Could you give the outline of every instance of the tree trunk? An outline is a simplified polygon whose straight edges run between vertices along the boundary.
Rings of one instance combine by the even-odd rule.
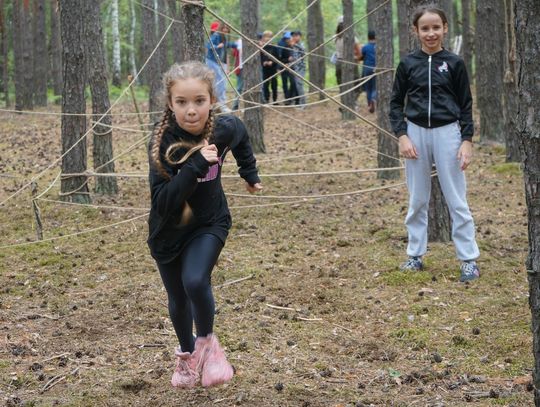
[[[32,30],[27,27],[32,27],[31,22],[31,16],[29,2],[21,0],[14,0],[13,6],[14,36],[15,81],[15,108],[18,110],[33,110],[33,90],[32,92],[33,83],[32,38]]]
[[[135,34],[137,27],[137,18],[135,10],[134,2],[130,0],[130,17],[131,17],[130,21],[129,44],[130,44],[129,57],[130,73],[134,78],[138,72],[135,54]],[[137,84],[141,81],[137,80]]]
[[[4,94],[5,107],[10,107],[9,92],[9,71],[8,69],[9,51],[8,34],[10,31],[7,25],[10,24],[10,19],[6,18],[7,13],[4,7],[4,0],[0,0],[0,32],[1,40],[2,56],[2,91]]]
[[[428,240],[431,241],[445,242],[451,240],[451,223],[449,211],[442,192],[437,176],[431,177],[431,193],[428,217]],[[407,0],[409,6],[408,11],[409,15],[407,21],[412,21],[412,13],[420,6],[426,4],[434,4],[429,0]],[[410,30],[409,45],[410,51],[418,47],[418,42],[415,34]],[[439,7],[442,5],[439,3]]]
[[[532,319],[533,349],[534,361],[533,378],[535,406],[540,406],[540,109],[540,72],[537,68],[540,64],[540,3],[536,0],[518,0],[514,4],[515,16],[517,55],[518,89],[519,97],[517,127],[523,155],[525,190],[528,212],[528,233],[529,249],[526,263],[529,285],[529,302]]]
[[[244,79],[244,88],[247,89],[255,88],[243,96],[247,107],[251,107],[253,103],[261,103],[262,99],[261,86],[254,87],[261,82],[260,58],[252,58],[243,64],[242,74]],[[255,153],[264,153],[266,150],[264,142],[264,123],[263,110],[260,106],[256,108],[246,110],[243,118]],[[241,30],[246,36],[256,42],[257,36],[259,0],[240,0],[241,20]],[[243,40],[243,51],[244,55],[251,55],[258,50],[249,41]]]
[[[34,0],[34,9],[33,30],[34,48],[33,53],[35,62],[34,67],[34,101],[37,106],[47,106],[47,79],[48,73],[47,64],[41,62],[48,60],[46,39],[47,37],[46,27],[45,0]]]
[[[392,4],[388,3],[373,14],[375,20],[374,25],[377,29],[377,57],[376,61],[378,66],[389,67],[393,66],[394,51],[393,42]],[[387,80],[377,80],[377,122],[378,126],[384,129],[390,129],[389,111],[392,88],[391,73],[387,73],[381,78]],[[378,168],[396,167],[399,162],[399,155],[398,144],[395,139],[384,133],[378,132],[378,151],[383,154],[377,154]],[[379,179],[399,179],[401,172],[398,170],[390,170],[376,173]]]
[[[206,54],[205,47],[204,18],[203,14],[204,8],[199,6],[187,3],[182,3],[182,19],[184,22],[184,31],[183,54],[186,61],[193,60],[200,61],[204,63]]]
[[[111,12],[112,34],[113,49],[112,54],[112,83],[114,86],[121,87],[121,57],[120,40],[119,23],[118,0],[112,0],[111,5]],[[101,39],[101,33],[100,36]]]
[[[517,124],[516,119],[518,98],[517,83],[518,82],[516,70],[516,43],[514,23],[515,18],[514,11],[514,0],[504,0],[505,6],[505,19],[506,33],[504,86],[503,98],[506,150],[506,162],[519,162],[521,159],[519,148],[519,140],[517,134]]]
[[[92,96],[92,111],[94,120],[98,120],[110,107],[107,76],[106,63],[102,46],[103,42],[100,8],[101,1],[85,1],[86,41],[86,54],[88,65],[88,81]],[[113,157],[112,128],[98,125],[94,128],[93,143],[93,163],[95,172],[106,173],[115,173],[115,168],[114,162],[110,162]],[[95,193],[113,195],[118,193],[117,181],[115,177],[101,177],[97,176],[95,182]],[[112,124],[112,117],[108,114],[99,122],[109,126]]]
[[[162,42],[158,50],[159,58],[159,77],[161,81],[162,74],[168,69],[169,65],[168,52],[169,47],[168,42],[170,35],[167,35]],[[157,34],[157,41],[161,38],[166,30],[168,24],[168,20],[163,16],[159,13]],[[159,12],[165,15],[169,14],[167,7],[166,0],[159,0],[158,4]]]
[[[62,69],[62,54],[60,34],[60,30],[58,8],[58,4],[57,0],[51,0],[50,7],[50,13],[51,35],[49,45],[49,49],[51,73],[53,89],[55,95],[61,95],[63,86]]]
[[[307,26],[311,28],[307,33],[307,40],[308,50],[310,51],[316,48],[317,49],[316,54],[325,55],[324,46],[317,48],[317,47],[324,42],[324,23],[321,6],[322,0],[317,0],[317,2],[308,9],[307,22]],[[308,59],[309,77],[312,83],[321,89],[325,88],[326,62],[322,57],[314,55],[309,55]],[[319,92],[319,99],[321,100],[326,99],[322,92]],[[314,92],[315,88],[310,85],[310,92]],[[312,0],[307,0],[307,5],[311,4]]]
[[[504,45],[505,41],[504,8],[503,0],[476,0],[476,21],[480,22],[476,27],[475,37],[476,41],[476,76],[477,106],[480,113],[480,141],[486,141],[503,143],[505,139],[504,132],[504,119],[502,101],[503,78],[504,72]]]
[[[457,16],[454,16],[453,0],[440,0],[440,6],[444,11],[447,17],[448,21],[448,32],[445,37],[444,46],[448,49],[452,51],[454,50],[453,42],[455,34],[454,33],[454,21]]]
[[[183,50],[184,36],[183,20],[182,19],[181,6],[180,2],[177,7],[177,0],[168,0],[168,4],[169,10],[171,16],[178,21],[171,28],[173,61],[178,63],[184,60]]]
[[[367,0],[366,5],[366,14],[368,14],[367,22],[368,26],[368,31],[378,31],[378,29],[376,17],[376,13],[369,14],[372,10],[373,10],[380,4],[380,0]],[[367,35],[361,39],[362,44],[363,43],[365,42],[365,38],[367,38]]]
[[[474,39],[471,28],[471,0],[462,0],[462,25],[463,41],[462,45],[463,51],[462,53],[463,57],[471,83],[475,82],[472,68],[473,55],[474,47]]]
[[[400,0],[402,1],[397,1],[398,25],[399,47],[399,54],[400,60],[408,54],[409,50],[410,33],[411,27],[410,14],[408,9],[408,5],[406,1]]]
[[[354,61],[354,43],[355,45],[354,30],[352,27],[353,19],[354,5],[353,0],[342,0],[343,14],[344,18],[343,23],[345,30],[343,33],[343,56],[344,62],[342,65],[342,85],[340,85],[340,93],[348,92],[341,96],[341,102],[346,106],[353,110],[355,109],[355,97],[356,93],[349,90],[358,83],[351,83],[354,79],[354,73],[355,65],[353,65]],[[342,120],[351,120],[355,118],[354,114],[348,110],[342,108]],[[351,28],[345,29],[350,26]]]
[[[84,45],[86,41],[84,33],[84,0],[63,0],[59,2],[60,12],[60,25],[63,55],[63,73],[64,83],[62,97],[62,113],[69,113],[84,114],[86,110],[84,95],[84,90],[86,81],[85,74],[86,70]],[[62,117],[61,127],[62,153],[66,153],[86,132],[86,116],[74,116],[68,115]],[[90,199],[86,176],[75,176],[61,179],[61,188],[62,198],[68,201],[80,203],[89,203]],[[86,171],[87,155],[85,139],[70,150],[62,159],[62,174],[82,173]]]
[[[159,97],[159,92],[161,87],[159,61],[159,55],[157,51],[148,62],[145,69],[145,82],[149,87],[149,112],[158,112],[162,111],[164,107]],[[155,14],[152,10],[154,6],[153,0],[143,0],[143,4],[150,8],[142,7],[142,27],[144,42],[144,61],[148,58],[154,49],[157,43],[156,34]],[[150,121],[155,124],[160,118],[162,113],[150,113]]]

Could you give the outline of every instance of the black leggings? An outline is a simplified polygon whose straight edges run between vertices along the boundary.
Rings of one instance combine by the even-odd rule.
[[[168,297],[168,305],[170,317],[183,352],[193,352],[194,348],[193,329],[193,321],[195,321],[197,336],[206,336],[213,332],[215,305],[211,287],[211,273],[223,246],[222,240],[211,234],[204,234],[190,241],[180,255],[170,263],[164,264],[157,263]]]

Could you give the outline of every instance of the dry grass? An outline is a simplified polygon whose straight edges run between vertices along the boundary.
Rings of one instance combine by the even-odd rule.
[[[236,369],[235,379],[228,385],[210,390],[176,391],[169,384],[176,341],[167,313],[165,292],[145,244],[146,224],[138,221],[88,235],[19,248],[0,249],[0,396],[8,406],[68,405],[73,406],[181,405],[204,406],[460,406],[471,400],[473,405],[530,405],[533,396],[527,390],[532,363],[527,280],[523,265],[527,247],[525,206],[519,166],[505,164],[499,148],[478,146],[475,163],[468,172],[470,204],[474,213],[481,250],[482,279],[469,285],[460,284],[452,244],[431,244],[425,272],[412,274],[396,271],[405,251],[406,237],[403,224],[407,195],[403,187],[365,194],[269,207],[233,209],[234,226],[213,277],[214,285],[252,275],[252,279],[215,289],[217,303],[216,330]],[[267,115],[267,154],[259,156],[261,173],[334,170],[377,166],[374,154],[355,146],[377,147],[374,132],[359,122],[341,124],[337,109],[321,106],[292,114],[335,134],[336,138],[300,126],[273,113]],[[1,119],[0,172],[24,178],[0,177],[2,200],[59,155],[59,118],[9,116]],[[371,174],[264,178],[265,195],[308,195],[349,191],[383,185]],[[41,202],[46,238],[124,220],[140,212],[62,206]],[[0,210],[2,245],[35,239],[29,195],[27,190]],[[148,207],[147,180],[120,180],[121,194],[113,199],[94,197],[94,203],[138,207]],[[118,162],[120,172],[147,171],[144,147]],[[292,159],[282,157],[348,147],[341,139],[352,141],[350,151]],[[117,133],[115,147],[119,152],[137,138],[139,134]],[[231,207],[270,202],[259,198],[229,198]],[[223,179],[226,192],[244,192],[240,179]],[[39,183],[41,190],[55,177],[51,170]],[[223,172],[234,174],[233,157]],[[132,126],[137,122],[123,117],[119,124]],[[47,196],[54,199],[58,191],[55,187]]]

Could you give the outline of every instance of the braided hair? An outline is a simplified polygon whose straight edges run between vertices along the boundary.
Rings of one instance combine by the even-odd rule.
[[[211,99],[215,98],[214,81],[215,77],[213,71],[203,63],[196,61],[190,61],[179,64],[173,64],[169,70],[163,75],[162,97],[165,105],[165,109],[159,126],[156,127],[152,139],[150,154],[150,158],[158,173],[165,178],[170,179],[170,175],[166,172],[161,159],[161,146],[163,135],[169,126],[170,122],[173,117],[173,113],[169,106],[171,101],[171,89],[177,80],[192,79],[197,79],[207,84]],[[211,109],[209,116],[204,129],[198,141],[181,141],[170,145],[165,152],[165,160],[172,165],[178,165],[183,163],[193,154],[203,148],[205,144],[205,140],[210,142],[213,137],[215,122],[215,109]],[[174,155],[182,148],[189,150],[179,158]]]

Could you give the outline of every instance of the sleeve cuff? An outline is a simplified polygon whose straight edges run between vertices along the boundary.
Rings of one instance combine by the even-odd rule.
[[[209,163],[204,157],[199,150],[190,157],[190,163],[196,175],[200,178],[204,177],[207,173],[210,165]]]

